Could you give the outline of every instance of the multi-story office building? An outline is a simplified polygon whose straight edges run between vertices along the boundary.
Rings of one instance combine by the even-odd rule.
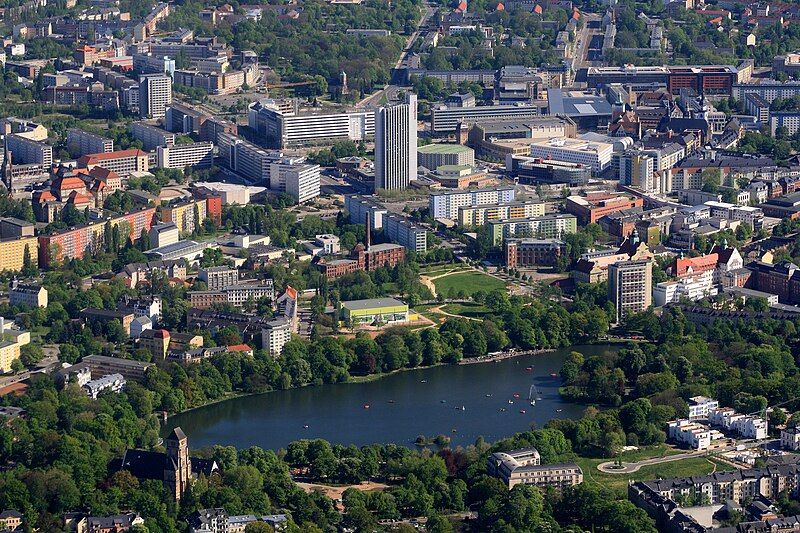
[[[124,388],[126,383],[124,377],[120,374],[109,374],[90,381],[83,385],[83,388],[90,399],[97,399],[101,392],[108,390],[114,393],[120,393]]]
[[[88,154],[99,153],[113,152],[113,140],[111,139],[75,128],[70,128],[67,132],[67,148],[72,156],[77,157]]]
[[[459,123],[470,123],[481,122],[490,120],[509,119],[522,120],[539,116],[539,110],[536,106],[524,105],[494,105],[492,106],[460,107],[451,107],[441,106],[431,109],[431,131],[435,134],[444,134],[455,132]]]
[[[188,167],[203,168],[210,168],[213,164],[213,159],[214,155],[213,151],[214,145],[210,142],[198,142],[196,143],[178,144],[170,146],[158,146],[156,149],[158,168],[167,168],[184,169]]]
[[[417,98],[415,94],[407,94],[405,103],[388,107],[380,108],[376,114],[375,125],[375,189],[400,190],[407,188],[411,181],[417,180]]]
[[[6,147],[11,153],[13,163],[18,164],[40,164],[46,166],[52,165],[53,161],[53,147],[43,142],[32,140],[17,134],[6,135]]]
[[[160,128],[146,124],[142,122],[135,122],[130,125],[130,132],[134,138],[142,142],[143,149],[149,151],[153,151],[158,147],[166,147],[174,145],[176,137],[175,134]]]
[[[501,221],[510,219],[529,218],[541,216],[545,216],[545,204],[542,202],[526,201],[485,205],[460,207],[458,211],[458,224],[463,227],[472,226],[481,226],[492,221]]]
[[[165,74],[148,74],[140,76],[139,83],[139,110],[140,116],[148,118],[164,118],[166,113],[166,108],[172,101],[172,78]]]
[[[577,139],[562,138],[530,143],[530,157],[581,164],[591,168],[593,172],[600,173],[610,166],[613,152],[613,145],[601,142],[590,142]]]
[[[142,74],[167,74],[172,75],[176,69],[176,63],[174,57],[162,55],[158,56],[148,52],[148,54],[134,54],[132,59],[133,63],[133,69]]]
[[[513,202],[515,195],[515,187],[498,187],[481,189],[434,192],[429,195],[429,211],[432,217],[458,220],[458,211],[460,207],[484,205]]]
[[[381,204],[371,198],[360,195],[345,195],[345,207],[349,214],[349,220],[351,224],[364,224],[367,219],[371,228],[377,230],[383,228],[383,218],[387,213],[387,209]]]
[[[147,152],[137,149],[130,149],[113,152],[88,154],[79,158],[77,162],[79,168],[86,168],[90,170],[98,166],[110,171],[117,173],[120,177],[127,177],[133,172],[145,172],[149,170],[149,160]]]
[[[261,334],[262,348],[268,351],[274,357],[280,356],[283,348],[287,342],[291,341],[291,321],[284,317],[279,317],[264,324]]]
[[[262,280],[258,282],[241,282],[226,286],[220,290],[194,291],[189,292],[190,300],[192,307],[200,309],[210,309],[214,304],[223,303],[231,304],[235,307],[240,308],[249,303],[254,303],[263,298],[274,299],[274,289],[272,280]]]
[[[208,289],[216,291],[221,290],[229,286],[239,283],[239,274],[238,269],[227,266],[215,266],[217,267],[200,268],[198,274],[198,278],[206,283]]]
[[[228,133],[219,133],[218,138],[218,152],[225,165],[235,172],[255,183],[268,183],[270,179],[271,165],[279,161],[283,155],[279,152],[268,151]]]
[[[287,193],[299,203],[303,203],[319,196],[320,192],[320,165],[306,163],[304,158],[291,158],[285,157],[270,164],[269,177],[269,188],[274,191]]]
[[[621,84],[635,88],[648,89],[660,86],[666,87],[669,74],[669,68],[662,66],[639,66],[628,65],[621,67],[589,67],[587,71],[587,84],[589,88],[593,88],[615,84]]]
[[[713,282],[714,275],[712,271],[707,271],[697,274],[683,277],[676,281],[666,281],[657,284],[653,291],[653,299],[654,305],[659,307],[685,299],[692,301],[696,301],[707,297],[716,295],[718,291]]]
[[[434,170],[443,165],[474,166],[474,152],[471,148],[458,144],[437,144],[423,146],[418,148],[418,161],[419,165],[431,170]]]
[[[643,200],[638,197],[629,196],[610,193],[599,192],[597,193],[591,193],[585,196],[568,196],[565,203],[566,211],[573,214],[578,217],[579,221],[583,224],[595,223],[604,216],[628,209],[643,207]]]
[[[489,222],[490,234],[495,245],[500,245],[504,238],[515,237],[559,238],[577,231],[577,220],[574,215],[566,214],[554,214],[536,217]]]
[[[391,241],[399,244],[412,251],[424,254],[427,250],[427,230],[420,225],[405,217],[395,214],[388,214],[383,217],[384,232]]]
[[[518,179],[519,183],[532,185],[545,184],[563,184],[573,187],[588,184],[591,174],[591,168],[584,165],[544,159],[513,155],[506,158],[507,170]]]
[[[640,260],[638,261],[624,261],[613,263],[608,267],[608,297],[615,307],[617,321],[628,315],[645,311],[652,303],[652,260]]]
[[[268,99],[250,104],[248,114],[248,125],[264,139],[267,145],[273,148],[283,148],[313,144],[329,143],[337,139],[347,139],[355,141],[365,140],[375,135],[375,112],[371,110],[339,113],[299,113],[296,102],[290,106],[282,106],[280,102]]]

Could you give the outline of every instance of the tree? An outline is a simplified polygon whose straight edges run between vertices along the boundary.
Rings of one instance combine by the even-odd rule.
[[[34,264],[31,255],[31,251],[28,244],[26,244],[24,249],[23,256],[23,264],[21,272],[23,276],[28,277],[32,277],[36,275],[38,271],[37,267]]]

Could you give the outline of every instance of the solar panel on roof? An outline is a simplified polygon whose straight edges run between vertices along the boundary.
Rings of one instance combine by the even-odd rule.
[[[574,104],[574,107],[582,114],[597,114],[597,110],[590,104],[587,104],[584,103],[580,104]]]

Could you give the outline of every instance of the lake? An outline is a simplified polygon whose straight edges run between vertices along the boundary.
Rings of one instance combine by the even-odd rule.
[[[558,394],[560,379],[550,374],[558,374],[564,359],[573,349],[587,356],[617,349],[611,345],[579,346],[538,355],[525,356],[492,363],[441,366],[399,372],[370,382],[337,384],[278,391],[228,400],[170,417],[164,427],[165,434],[178,425],[188,435],[191,447],[196,448],[218,444],[245,448],[253,445],[276,450],[295,440],[321,438],[333,443],[362,445],[374,443],[392,443],[411,446],[419,434],[432,438],[439,434],[450,436],[452,445],[470,445],[480,436],[491,442],[534,427],[540,427],[553,418],[579,418],[585,406],[563,402]],[[528,396],[533,383],[538,396],[535,406],[529,405]]]

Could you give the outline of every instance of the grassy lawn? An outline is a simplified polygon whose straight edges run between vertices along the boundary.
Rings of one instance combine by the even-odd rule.
[[[450,265],[437,265],[425,268],[420,269],[421,274],[426,275],[432,277],[444,274],[448,272],[456,271],[469,270],[470,268],[462,263],[458,263]]]
[[[577,462],[583,470],[585,483],[598,483],[624,494],[629,480],[638,481],[666,478],[703,475],[718,471],[732,470],[731,466],[706,457],[695,457],[654,465],[644,466],[634,473],[630,474],[609,474],[600,472],[597,468],[598,464],[608,461],[608,459],[600,459],[579,457]],[[644,449],[633,452],[627,452],[622,455],[622,460],[626,462],[634,462],[638,460],[655,457],[660,457],[682,453],[663,446],[654,448]]]
[[[488,292],[505,288],[505,283],[498,279],[476,271],[467,272],[449,275],[433,280],[438,294],[448,297],[452,291],[456,293],[463,291],[464,295],[470,296],[475,292],[481,291]]]
[[[453,303],[451,304],[447,304],[442,307],[443,311],[451,314],[475,318],[482,318],[489,311],[486,307],[480,304],[470,303],[465,304],[457,303]]]

